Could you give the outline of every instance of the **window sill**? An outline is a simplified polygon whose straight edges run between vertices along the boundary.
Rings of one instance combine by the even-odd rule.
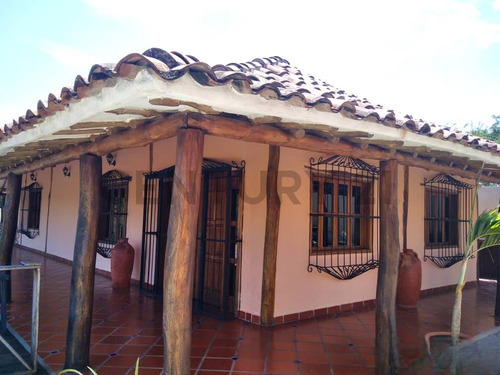
[[[372,250],[367,248],[339,248],[335,249],[310,249],[310,256],[320,255],[332,253],[335,254],[359,254],[372,253]]]

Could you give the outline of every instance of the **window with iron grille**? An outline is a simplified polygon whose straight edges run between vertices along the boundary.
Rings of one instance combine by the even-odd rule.
[[[22,189],[21,218],[21,223],[19,232],[26,235],[27,237],[32,238],[36,237],[39,233],[42,193],[43,187],[37,182],[33,182],[32,184]]]
[[[98,253],[107,258],[111,258],[111,252],[118,240],[126,237],[126,228],[128,197],[128,187],[131,176],[124,176],[120,171],[112,170],[102,176],[101,185],[101,216],[99,232]]]
[[[455,246],[459,246],[458,235],[458,194],[454,193],[426,190],[426,219],[428,223],[426,233],[426,247]]]
[[[445,174],[440,174],[431,179],[424,181],[425,193],[425,243],[424,260],[428,259],[432,261],[441,268],[446,268],[462,260],[466,241],[466,237],[469,226],[469,218],[472,199],[472,190],[473,186],[457,180],[450,176]]]
[[[375,190],[379,171],[377,167],[368,164],[362,160],[343,156],[335,156],[324,160],[320,158],[317,162],[312,159],[309,168],[311,172],[310,234],[310,251],[309,272],[314,267],[320,272],[325,272],[339,279],[350,279],[376,267],[378,263],[378,210],[374,203]]]

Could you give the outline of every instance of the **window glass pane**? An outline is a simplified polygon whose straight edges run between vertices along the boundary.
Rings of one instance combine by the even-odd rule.
[[[319,198],[319,182],[317,181],[313,181],[312,192],[312,200],[311,204],[312,212],[318,212]]]
[[[339,184],[338,187],[339,192],[338,193],[338,213],[347,213],[347,204],[348,190],[348,186],[343,184]]]
[[[436,240],[435,239],[435,211],[434,206],[435,208],[435,195],[431,193],[430,192],[429,197],[428,215],[429,221],[428,225],[429,231],[429,243],[433,244]]]
[[[347,240],[348,236],[347,231],[347,218],[345,217],[339,217],[338,222],[338,245],[339,247],[343,247],[347,246]]]
[[[443,241],[443,229],[444,209],[443,211],[444,204],[444,200],[442,195],[438,195],[437,198],[437,234],[436,232],[437,238],[437,242],[442,243]]]
[[[324,211],[322,212],[328,213],[332,213],[333,211],[333,184],[331,183],[325,182],[324,185]]]
[[[333,218],[331,217],[326,217],[322,219],[324,220],[323,224],[323,247],[332,247],[333,245]]]
[[[352,246],[360,246],[361,244],[361,219],[359,218],[353,218],[352,221],[352,234],[351,236]]]
[[[312,237],[311,242],[311,246],[316,249],[318,246],[318,218],[317,216],[313,216],[312,219],[312,234],[311,232]]]
[[[352,186],[352,197],[351,210],[351,214],[357,214],[357,215],[361,214],[361,187],[359,186]]]

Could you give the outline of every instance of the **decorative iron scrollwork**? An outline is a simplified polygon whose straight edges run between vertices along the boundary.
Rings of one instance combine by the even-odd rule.
[[[470,224],[469,220],[473,185],[460,181],[442,172],[431,179],[424,179],[425,195],[425,238],[424,261],[429,259],[440,268],[447,268],[459,262],[463,259],[468,229]]]
[[[351,279],[377,267],[379,263],[378,256],[379,217],[377,205],[375,205],[375,192],[378,188],[377,177],[380,173],[380,169],[361,160],[346,156],[333,156],[328,158],[310,159],[311,182],[310,237],[310,249],[308,271],[312,273],[313,267],[319,272],[324,272],[338,279],[344,280]]]

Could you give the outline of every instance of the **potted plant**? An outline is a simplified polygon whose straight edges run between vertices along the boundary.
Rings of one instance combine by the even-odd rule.
[[[466,247],[463,258],[458,282],[455,291],[455,299],[453,309],[451,327],[451,332],[432,332],[425,335],[425,339],[429,356],[433,359],[431,352],[431,346],[430,341],[432,337],[441,336],[451,336],[452,347],[450,352],[451,356],[449,366],[451,373],[456,373],[458,366],[457,351],[453,349],[458,345],[461,339],[467,339],[471,337],[460,332],[461,325],[462,295],[466,282],[465,277],[468,261],[481,251],[488,248],[500,245],[500,205],[488,211],[482,212],[475,221],[472,219],[476,209],[477,199],[477,189],[481,175],[479,175],[476,185],[473,202],[470,214],[470,222],[471,224],[466,237]]]
[[[489,211],[483,211],[472,224],[468,232],[465,253],[462,262],[461,270],[458,283],[456,288],[451,327],[451,332],[452,344],[455,345],[459,344],[461,319],[462,297],[462,292],[466,282],[465,277],[468,261],[479,252],[487,248],[500,245],[500,205]],[[483,241],[475,249],[475,245],[479,240]]]

